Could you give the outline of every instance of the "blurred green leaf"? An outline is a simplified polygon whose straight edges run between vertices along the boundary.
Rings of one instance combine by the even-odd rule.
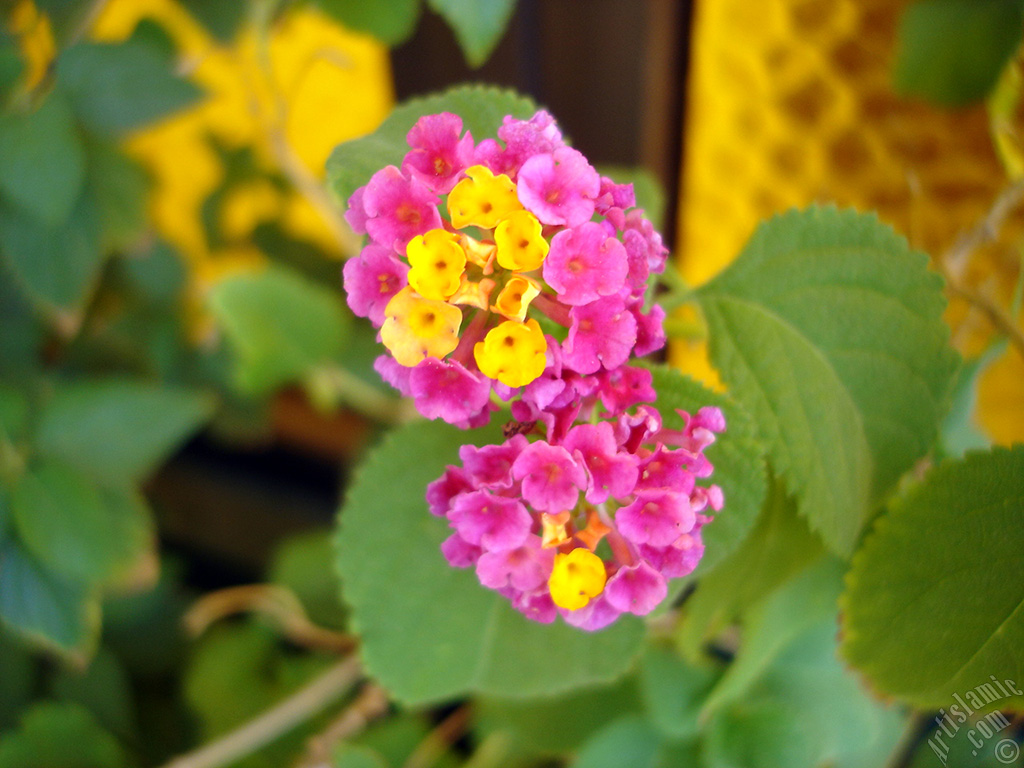
[[[669,648],[651,645],[641,660],[639,671],[640,687],[649,722],[666,738],[677,740],[694,738],[699,735],[698,714],[708,694],[720,676],[720,670],[713,666],[697,666],[687,663]]]
[[[101,236],[101,247],[103,251],[124,250],[134,245],[147,228],[147,206],[148,176],[140,165],[111,144],[95,141],[88,144],[88,187],[97,204]]]
[[[37,7],[49,17],[50,24],[57,42],[62,43],[70,36],[76,33],[87,20],[92,4],[91,0],[38,0]]]
[[[82,585],[63,579],[42,566],[15,539],[0,542],[0,619],[9,627],[34,643],[77,658],[87,656],[93,651],[98,636],[100,620],[99,602],[95,595]]]
[[[25,70],[25,63],[14,37],[5,31],[0,30],[0,107],[5,103],[19,82]]]
[[[12,441],[20,440],[24,435],[29,422],[29,402],[23,390],[7,384],[0,382],[0,440],[5,436]]]
[[[18,534],[26,547],[40,563],[55,572],[89,585],[100,585],[125,574],[153,542],[154,530],[149,511],[139,493],[97,487],[91,479],[62,462],[50,460],[33,465],[20,480],[12,494],[11,505]]]
[[[131,740],[135,734],[136,728],[135,704],[128,675],[118,658],[108,648],[100,648],[84,670],[68,666],[59,668],[50,683],[53,697],[58,700],[76,703],[87,709],[103,728],[122,739]]]
[[[743,640],[735,658],[708,697],[701,713],[703,717],[741,700],[752,685],[783,649],[802,633],[823,621],[830,620],[835,621],[838,611],[837,601],[842,588],[842,578],[845,571],[844,563],[833,557],[825,556],[821,561],[796,576],[747,613],[743,628]]]
[[[431,731],[431,726],[425,714],[400,710],[388,717],[372,722],[366,730],[354,738],[354,743],[367,747],[383,757],[387,766],[404,766],[410,756]],[[434,764],[434,768],[455,768],[461,764],[449,751],[440,756]]]
[[[0,233],[0,377],[16,380],[31,379],[41,363],[37,353],[44,334],[42,325],[29,302],[16,285],[11,271],[3,260],[3,237]]]
[[[99,219],[95,201],[89,195],[82,195],[66,222],[56,227],[46,226],[9,205],[0,204],[0,252],[28,297],[45,307],[80,312],[98,280],[104,254],[100,249]]]
[[[287,587],[298,597],[310,619],[320,626],[341,629],[345,626],[346,614],[339,600],[339,584],[334,568],[334,554],[331,534],[326,531],[315,531],[295,535],[284,541],[276,551],[269,569],[269,582]]]
[[[910,251],[906,241],[874,216],[825,207],[779,215],[760,226],[734,263],[698,291],[698,300],[707,320],[710,355],[730,392],[753,416],[765,441],[772,467],[796,498],[799,511],[837,554],[849,556],[871,508],[932,445],[945,412],[957,362],[942,315],[945,305],[941,278],[928,270],[926,255]]]
[[[344,204],[357,188],[367,183],[373,174],[387,165],[399,165],[409,148],[406,142],[406,134],[421,116],[449,111],[462,117],[464,130],[470,130],[476,142],[488,137],[495,137],[504,117],[510,115],[522,119],[529,119],[537,110],[536,104],[531,100],[512,91],[488,86],[464,85],[433,95],[409,100],[398,106],[377,130],[368,136],[344,143],[335,148],[327,163],[328,180],[339,200]]]
[[[30,654],[0,627],[0,733],[14,726],[21,711],[26,706],[33,694],[35,685],[35,666]]]
[[[986,368],[1000,356],[1006,347],[1005,342],[994,344],[978,357],[963,363],[955,378],[952,390],[952,401],[950,410],[943,422],[940,432],[939,446],[944,456],[960,458],[969,450],[988,448],[990,441],[976,424],[974,418],[978,394],[977,390],[979,380]]]
[[[681,429],[684,423],[675,411],[680,408],[694,415],[703,406],[718,406],[726,417],[727,428],[705,452],[715,469],[711,478],[701,484],[718,484],[723,490],[725,505],[721,513],[715,513],[713,522],[700,530],[706,550],[696,572],[700,574],[708,571],[740,545],[755,523],[767,494],[767,481],[763,449],[756,437],[757,432],[753,421],[742,406],[726,395],[715,393],[677,371],[666,366],[652,366],[653,382],[657,395],[656,403],[667,427]]]
[[[332,657],[322,654],[300,654],[285,649],[272,630],[254,621],[237,625],[218,627],[207,633],[195,649],[185,674],[185,698],[200,721],[203,740],[210,740],[253,718],[306,683],[332,663]],[[312,733],[318,721],[310,721],[247,758],[232,764],[233,768],[276,768],[290,764],[306,738]]]
[[[900,23],[896,58],[893,73],[895,89],[903,94],[921,97],[943,106],[957,107],[982,99],[993,90],[1001,72],[1020,44],[1024,13],[1024,7],[1019,0],[919,0],[906,8]]]
[[[124,486],[143,480],[189,436],[201,427],[211,414],[212,402],[208,397],[189,389],[158,385],[127,379],[85,380],[58,385],[51,399],[43,406],[39,415],[35,445],[40,454],[62,460],[102,483]]]
[[[1024,582],[1018,577],[1024,569],[1024,445],[1008,449],[999,448],[986,453],[969,453],[962,461],[947,461],[934,468],[907,496],[894,502],[854,560],[843,602],[843,656],[883,692],[922,707],[949,706],[952,693],[970,691],[993,675],[1000,680],[1024,680]],[[1018,695],[998,702],[1001,708],[1021,707],[1024,697]]]
[[[753,528],[739,547],[699,580],[697,590],[685,605],[685,615],[678,638],[681,648],[688,658],[700,658],[704,641],[723,629],[725,625],[769,594],[791,576],[819,557],[823,550],[821,541],[796,514],[794,504],[777,481],[773,480],[765,507]]]
[[[976,717],[955,725],[959,728],[951,738],[937,726],[920,741],[913,759],[908,768],[989,768],[1024,768],[1024,751],[1020,747],[1020,736],[1013,740],[1008,732],[988,739],[975,727],[978,721]],[[998,722],[985,721],[990,731],[998,731]],[[986,717],[999,717],[991,714]]]
[[[317,0],[317,4],[323,11],[336,19],[350,29],[370,34],[386,45],[394,47],[407,40],[415,30],[421,11],[421,0]]]
[[[283,384],[296,381],[320,366],[331,364],[341,353],[347,340],[348,316],[342,306],[340,292],[329,291],[282,267],[274,266],[258,273],[238,274],[220,281],[209,293],[209,306],[237,355],[236,380],[241,391],[253,395],[267,394]]]
[[[349,744],[342,742],[333,750],[331,764],[335,768],[388,768],[388,764],[384,761],[383,757],[373,750],[366,746]]]
[[[707,768],[826,768],[875,768],[886,764],[903,731],[903,715],[895,709],[884,709],[859,687],[855,679],[837,660],[835,643],[836,627],[834,616],[819,621],[790,642],[741,700],[712,718],[704,728],[703,765]]]
[[[399,699],[409,703],[437,702],[470,691],[496,695],[532,696],[560,693],[614,679],[626,670],[639,648],[644,626],[631,616],[600,632],[586,633],[558,621],[548,626],[532,622],[513,609],[506,599],[480,585],[473,571],[450,568],[438,547],[450,533],[445,521],[430,516],[423,496],[426,485],[441,475],[447,463],[456,463],[460,444],[500,441],[498,428],[465,432],[440,423],[418,422],[392,431],[361,468],[349,490],[341,515],[336,542],[344,599],[353,610],[352,624],[362,639],[361,652],[368,671]]]
[[[223,0],[182,0],[181,3],[202,26],[206,30],[222,41],[227,42],[232,40],[240,26],[245,21],[249,5],[244,2],[223,2]]]
[[[167,307],[173,310],[181,298],[186,284],[187,272],[182,258],[173,248],[163,241],[157,241],[153,246],[141,254],[133,252],[116,262],[123,272],[132,288],[140,293],[147,304],[155,304],[162,308]]]
[[[124,750],[114,737],[107,733],[83,707],[70,703],[41,703],[28,710],[17,730],[0,739],[0,768],[125,768],[128,764]]]
[[[641,716],[631,715],[618,720],[594,734],[581,748],[575,761],[570,764],[572,768],[622,768],[627,765],[631,768],[657,768],[659,764],[659,753],[663,745],[663,738]]]
[[[515,746],[538,755],[566,753],[577,749],[595,732],[624,715],[640,711],[641,705],[634,675],[612,684],[582,688],[566,694],[536,698],[515,698],[477,697],[474,704],[475,733],[482,739],[494,731],[508,731]]]
[[[193,104],[203,93],[195,84],[175,74],[175,63],[166,50],[147,35],[135,35],[123,43],[79,43],[63,51],[57,61],[57,80],[70,96],[74,108],[81,122],[95,132],[116,134],[143,126]]]
[[[3,543],[11,534],[12,524],[9,494],[8,490],[2,485],[0,485],[0,547]]]
[[[452,29],[469,65],[475,68],[481,66],[488,58],[503,36],[516,5],[516,0],[427,0],[429,7],[444,18]]]
[[[58,227],[67,220],[83,187],[86,169],[84,152],[68,102],[59,91],[54,91],[33,111],[25,113],[9,112],[0,115],[0,193],[10,202],[45,226]]]

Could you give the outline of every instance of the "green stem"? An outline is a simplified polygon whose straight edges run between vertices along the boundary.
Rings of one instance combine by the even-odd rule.
[[[675,265],[670,262],[666,265],[666,269],[659,277],[660,284],[668,288],[668,292],[657,297],[657,303],[668,313],[693,300],[695,295],[695,289],[688,285]]]

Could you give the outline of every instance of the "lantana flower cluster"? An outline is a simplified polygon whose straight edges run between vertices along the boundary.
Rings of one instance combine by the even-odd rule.
[[[422,117],[406,136],[410,147],[400,166],[385,166],[351,196],[345,217],[355,232],[368,234],[370,243],[344,266],[344,283],[351,309],[374,323],[389,354],[377,360],[377,372],[404,394],[412,397],[421,414],[461,426],[477,426],[489,420],[493,392],[506,401],[543,375],[556,353],[562,369],[583,375],[616,370],[632,356],[643,356],[664,346],[663,312],[657,305],[644,312],[644,297],[650,273],[664,270],[666,254],[661,238],[636,204],[631,185],[618,185],[599,174],[580,152],[565,144],[551,116],[542,110],[527,122],[506,117],[496,139],[475,143],[457,115],[444,113]]]
[[[441,548],[451,566],[474,569],[482,585],[500,592],[528,618],[549,623],[559,616],[588,631],[605,627],[625,612],[645,616],[667,597],[669,580],[693,571],[703,552],[701,529],[724,502],[718,485],[698,485],[713,469],[703,451],[726,426],[720,409],[705,406],[692,415],[679,410],[683,429],[667,429],[657,408],[651,371],[628,363],[664,346],[663,310],[647,303],[650,275],[664,270],[667,251],[636,203],[632,188],[600,176],[580,153],[566,144],[550,115],[542,111],[527,121],[506,117],[494,138],[475,143],[458,116],[447,113],[422,117],[406,136],[410,149],[399,166],[386,166],[351,196],[346,218],[356,232],[368,235],[368,245],[344,266],[344,281],[350,308],[373,323],[387,351],[375,364],[383,378],[413,400],[421,414],[463,427],[482,426],[505,401],[509,412],[502,445],[462,446],[459,465],[451,465],[426,491],[430,512],[447,520],[452,532]]]

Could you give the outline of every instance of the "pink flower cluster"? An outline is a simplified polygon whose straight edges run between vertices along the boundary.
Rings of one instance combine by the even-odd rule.
[[[375,364],[383,378],[414,401],[421,414],[463,427],[482,426],[504,401],[512,416],[502,445],[462,446],[459,466],[452,465],[426,489],[430,512],[446,519],[453,532],[441,547],[451,566],[474,569],[482,585],[500,592],[528,618],[549,623],[559,616],[588,631],[606,627],[624,613],[646,615],[667,597],[669,580],[692,572],[703,553],[701,529],[724,502],[719,486],[696,484],[713,473],[704,451],[726,427],[718,408],[703,407],[693,415],[680,410],[683,429],[667,429],[657,408],[651,371],[628,362],[663,347],[663,309],[645,305],[649,278],[665,268],[666,248],[636,203],[632,188],[601,177],[579,152],[566,145],[550,114],[540,112],[527,121],[506,117],[495,138],[475,143],[457,116],[447,113],[422,117],[406,136],[410,149],[399,166],[384,167],[351,196],[346,217],[355,232],[369,235],[369,244],[343,267],[349,306],[376,326],[387,351]]]
[[[531,440],[517,433],[501,445],[465,446],[460,450],[461,466],[449,466],[442,477],[428,487],[427,498],[432,514],[446,517],[453,531],[441,549],[454,567],[474,567],[481,584],[502,593],[523,615],[540,622],[552,622],[559,612],[567,622],[587,630],[602,629],[626,612],[644,616],[664,600],[668,591],[667,580],[691,573],[703,553],[700,528],[711,519],[703,512],[722,508],[723,498],[719,486],[700,487],[695,481],[710,476],[713,468],[702,452],[726,426],[721,411],[711,406],[700,409],[695,416],[679,411],[686,426],[681,430],[665,429],[657,409],[644,405],[611,421],[576,424],[565,429],[565,415],[552,421],[546,439]],[[598,566],[599,579],[556,575],[557,558],[571,558],[573,550],[584,550]],[[588,592],[581,608],[567,608],[558,593],[578,588]],[[583,409],[594,407],[594,395]]]
[[[422,117],[406,135],[410,148],[399,167],[387,165],[351,196],[345,217],[355,232],[368,234],[370,240],[361,253],[344,264],[344,284],[351,310],[381,328],[388,319],[392,299],[410,284],[408,249],[412,240],[436,229],[452,233],[469,256],[459,291],[445,301],[463,313],[456,343],[427,344],[413,365],[399,363],[391,353],[378,359],[376,367],[384,379],[413,400],[421,414],[464,427],[485,424],[493,410],[492,391],[507,402],[522,390],[480,370],[480,341],[509,315],[510,305],[524,313],[513,321],[540,320],[550,332],[538,337],[545,358],[544,378],[557,378],[561,372],[583,375],[614,371],[631,359],[664,347],[663,312],[657,305],[645,310],[644,299],[649,276],[664,269],[667,252],[658,233],[636,205],[632,185],[618,185],[598,173],[580,152],[566,145],[552,117],[543,110],[527,121],[506,117],[494,138],[475,143],[457,115],[445,113]],[[510,201],[537,223],[545,254],[542,264],[503,270],[494,257],[497,227],[456,228],[444,212],[457,186],[471,175],[476,184],[481,166],[496,178],[506,177],[515,196]],[[513,276],[537,290],[519,303],[494,298]],[[480,181],[474,200],[488,211],[487,187]]]

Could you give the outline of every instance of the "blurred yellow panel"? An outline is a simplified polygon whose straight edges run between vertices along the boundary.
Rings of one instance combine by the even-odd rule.
[[[1008,180],[994,149],[984,107],[948,111],[896,96],[889,85],[896,31],[904,0],[699,0],[695,6],[677,249],[683,274],[692,285],[705,282],[733,259],[759,222],[786,209],[823,201],[873,211],[908,237],[912,245],[935,256],[952,247],[957,235],[980,220]],[[974,257],[964,278],[1006,304],[1019,266],[1019,221],[998,242]],[[993,334],[987,320],[961,302],[952,302],[948,314],[955,344],[966,354],[977,353]],[[1018,428],[999,432],[999,440],[1024,437],[1024,387],[1018,384],[1001,390],[1000,400],[988,402],[981,418],[987,426],[1016,414]],[[707,366],[702,346],[675,346],[672,361],[697,374]]]

